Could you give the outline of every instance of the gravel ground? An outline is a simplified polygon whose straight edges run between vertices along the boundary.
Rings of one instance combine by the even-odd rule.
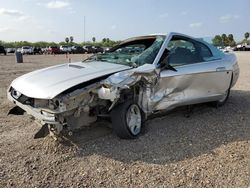
[[[250,52],[237,52],[241,72],[240,77],[230,96],[228,103],[224,106],[217,109],[205,104],[196,106],[191,117],[186,118],[184,109],[180,108],[161,116],[156,117],[147,121],[143,135],[136,140],[121,140],[113,134],[108,122],[99,122],[92,127],[86,128],[69,139],[59,143],[48,137],[43,139],[34,140],[33,136],[39,127],[29,115],[20,116],[12,115],[7,116],[7,112],[13,105],[6,100],[6,90],[13,79],[27,72],[44,67],[69,61],[64,55],[52,56],[24,56],[24,64],[14,64],[14,55],[0,56],[0,187],[224,187],[249,188],[250,184]],[[83,55],[71,55],[71,62],[82,59]]]

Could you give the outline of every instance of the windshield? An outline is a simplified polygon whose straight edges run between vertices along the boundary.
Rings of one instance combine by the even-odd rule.
[[[84,61],[94,61],[92,60],[100,61],[104,61],[109,63],[120,64],[129,66],[136,67],[140,66],[144,64],[152,64],[161,47],[163,42],[165,38],[165,36],[149,36],[147,37],[139,38],[132,40],[130,40],[119,45],[110,50],[110,51],[103,54],[96,54],[92,56],[86,60]]]

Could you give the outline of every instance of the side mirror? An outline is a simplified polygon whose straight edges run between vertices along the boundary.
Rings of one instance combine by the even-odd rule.
[[[166,69],[171,70],[177,72],[177,70],[169,64],[168,60],[170,53],[171,52],[167,49],[165,49],[165,51],[163,53],[161,58],[160,59],[158,68],[159,66],[160,70],[164,70]]]

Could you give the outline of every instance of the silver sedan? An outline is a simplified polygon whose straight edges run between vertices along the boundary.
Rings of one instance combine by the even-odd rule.
[[[212,102],[218,106],[223,105],[227,100],[230,93],[230,89],[235,85],[239,75],[239,69],[236,57],[233,53],[223,53],[213,46],[202,40],[193,38],[179,33],[170,33],[166,35],[151,35],[133,38],[126,40],[117,46],[102,54],[95,54],[85,61],[59,65],[32,72],[22,76],[13,81],[8,90],[8,98],[18,106],[39,120],[42,126],[41,130],[34,136],[37,138],[45,136],[49,133],[57,137],[63,132],[72,133],[84,126],[88,126],[100,117],[110,115],[114,131],[121,138],[134,138],[138,136],[147,117],[154,113],[164,110],[170,110],[179,106],[208,102]]]

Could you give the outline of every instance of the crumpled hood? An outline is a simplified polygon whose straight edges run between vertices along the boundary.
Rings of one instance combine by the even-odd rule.
[[[96,78],[117,72],[129,69],[131,68],[128,66],[96,61],[92,62],[87,62],[85,63],[81,62],[66,64],[62,64],[31,72],[20,77],[14,80],[11,85],[14,89],[25,95],[29,97],[43,99],[51,99],[53,98],[62,92],[74,86]]]

